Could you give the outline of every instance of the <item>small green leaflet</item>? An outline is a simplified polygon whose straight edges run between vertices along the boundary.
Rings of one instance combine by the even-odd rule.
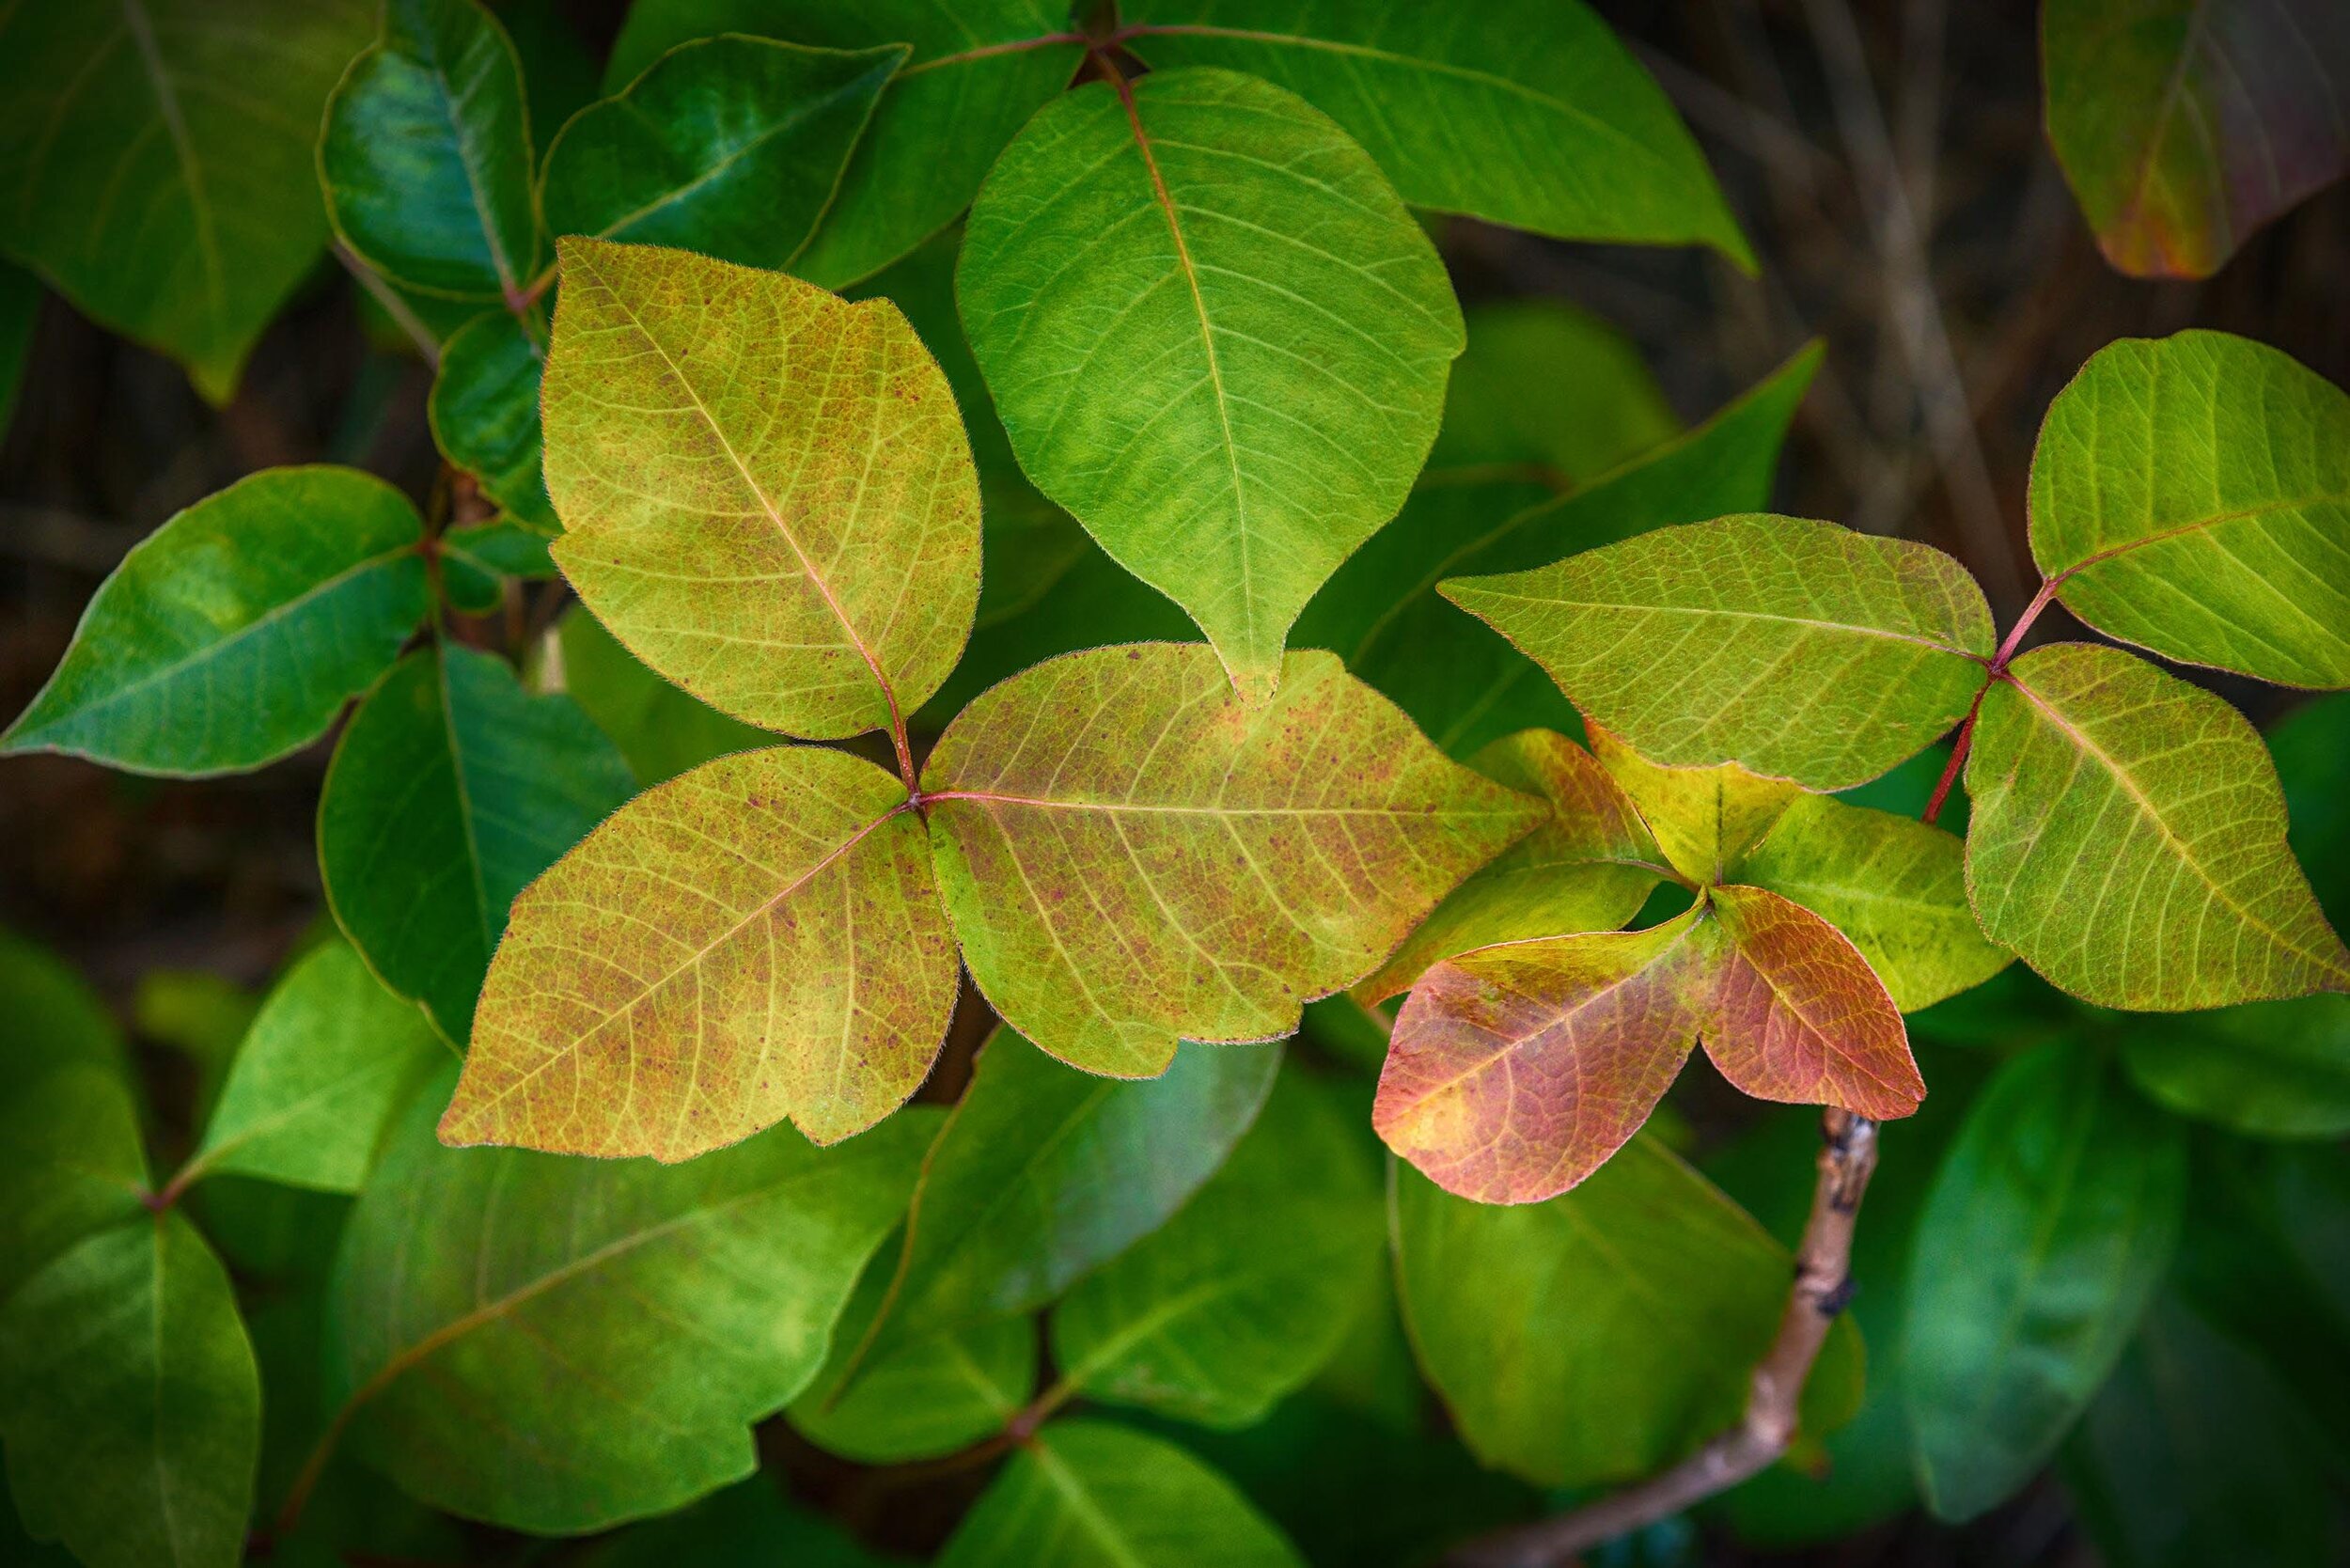
[[[2350,687],[2350,396],[2277,350],[2237,337],[2198,330],[2157,340],[2121,340],[2097,353],[2049,407],[2034,456],[2030,489],[2032,554],[2064,604],[2093,627],[2168,657],[2304,687]]]
[[[549,682],[569,694],[619,746],[641,784],[656,785],[720,756],[774,745],[773,735],[716,711],[666,681],[636,659],[582,605],[567,609],[558,626],[556,644],[560,678]]]
[[[541,476],[540,390],[546,351],[542,325],[500,308],[482,312],[452,334],[444,344],[427,410],[436,443],[450,462],[473,475],[484,495],[506,510],[548,533],[559,527]]]
[[[0,741],[0,750],[64,750],[134,772],[183,776],[250,770],[295,750],[322,734],[343,704],[383,672],[430,608],[420,519],[406,498],[383,481],[351,469],[318,466],[265,469],[177,514],[130,553],[93,597],[60,667]]]
[[[833,1332],[832,1352],[823,1369],[788,1411],[792,1428],[828,1452],[866,1464],[901,1464],[943,1457],[1000,1433],[1028,1400],[1037,1383],[1041,1341],[1035,1319],[1026,1314],[993,1318],[915,1338],[859,1365],[861,1350],[895,1278],[899,1247],[886,1246],[869,1267]]]
[[[1335,123],[1284,88],[1224,70],[1190,68],[1085,86],[1043,108],[996,163],[971,211],[958,274],[958,297],[972,346],[1023,467],[1044,494],[1077,516],[1114,558],[1183,606],[1214,643],[1237,685],[1260,698],[1277,683],[1287,629],[1331,572],[1401,507],[1437,431],[1448,366],[1464,347],[1463,323],[1440,259],[1370,159]]]

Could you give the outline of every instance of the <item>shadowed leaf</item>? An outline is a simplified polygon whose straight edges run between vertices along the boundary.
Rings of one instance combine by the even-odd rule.
[[[427,410],[437,446],[451,463],[473,476],[485,497],[548,533],[559,527],[541,473],[540,391],[546,352],[543,326],[501,308],[481,312],[444,342]]]
[[[899,1248],[891,1246],[869,1265],[835,1330],[826,1365],[790,1407],[789,1419],[796,1432],[828,1452],[864,1464],[900,1464],[943,1457],[997,1434],[1028,1401],[1037,1385],[1041,1337],[1032,1315],[1008,1315],[914,1338],[881,1355],[860,1359],[859,1353],[895,1278]]]
[[[2031,537],[2034,557],[2066,606],[2093,627],[2169,657],[2299,686],[2350,687],[2350,396],[2280,352],[2243,338],[2199,330],[2158,340],[2122,340],[2100,351],[2048,408],[2031,469]]]
[[[561,685],[619,748],[642,785],[657,785],[721,756],[774,745],[774,735],[718,712],[654,673],[629,652],[583,605],[567,610],[556,630],[562,673]]]
[[[733,1142],[788,1117],[814,1141],[832,1144],[888,1116],[921,1084],[947,1029],[958,977],[922,830],[899,780],[861,759],[816,747],[776,747],[721,759],[637,796],[521,894],[483,989],[463,1076],[441,1127],[449,1144],[494,1142],[567,1152],[682,1160]]]
[[[2026,652],[1984,697],[1966,775],[1973,808],[1966,862],[1970,901],[1985,932],[2062,989],[2101,1005],[2148,1011],[2178,1011],[2350,987],[2350,955],[2326,922],[2286,843],[2284,806],[2274,768],[2255,730],[2224,701],[2116,649],[2060,643]]]
[[[2048,0],[2041,14],[2048,136],[2073,192],[2111,264],[2132,275],[2201,277],[2216,272],[2252,231],[2350,169],[2350,127],[2341,107],[2350,91],[2350,17],[2330,0]]]
[[[971,212],[958,274],[958,298],[973,348],[1022,465],[1042,492],[1077,517],[1114,558],[1183,606],[1207,634],[1240,686],[1261,696],[1277,682],[1286,631],[1332,570],[1401,508],[1437,432],[1448,365],[1463,347],[1463,323],[1440,259],[1371,162],[1336,124],[1282,87],[1222,70],[1190,69],[1081,87],[1043,108],[997,162]]]
[[[1090,1071],[1137,1077],[1163,1071],[1180,1040],[1260,1041],[1293,1031],[1302,1003],[1359,980],[1456,883],[1540,820],[1538,806],[1444,760],[1388,702],[1351,678],[1328,653],[1291,654],[1279,694],[1261,708],[1243,702],[1201,644],[1145,644],[1065,655],[995,687],[951,724],[926,763],[923,785],[942,887],[973,977],[1006,1019],[1052,1054]]]
[[[1659,762],[1682,767],[1738,761],[1755,772],[1825,790],[1853,786],[1890,769],[1962,719],[1982,682],[1994,630],[1982,592],[1957,561],[1922,544],[1859,534],[1829,524],[1757,513],[1660,530],[1527,572],[1446,582],[1445,596],[1493,624],[1552,676],[1577,708]]]
[[[1429,475],[1488,465],[1530,465],[1547,483],[1584,487],[1641,459],[1683,436],[1682,425],[1635,342],[1604,320],[1556,297],[1487,302],[1464,310],[1466,347],[1451,368],[1441,428],[1430,457]]]
[[[2208,1011],[2119,1020],[2123,1063],[2136,1085],[2156,1102],[2177,1112],[2252,1137],[2331,1138],[2350,1135],[2350,996],[2326,994],[2251,1003]]]
[[[547,483],[567,529],[555,556],[582,599],[647,664],[717,708],[753,723],[813,738],[838,738],[878,728],[915,709],[945,678],[966,640],[979,585],[979,493],[956,403],[942,373],[895,307],[882,300],[851,306],[805,283],[672,250],[569,238],[560,243],[564,282],[543,396]]]

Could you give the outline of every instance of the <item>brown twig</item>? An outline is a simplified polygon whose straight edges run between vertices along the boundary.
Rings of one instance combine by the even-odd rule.
[[[1824,1143],[1812,1207],[1797,1254],[1794,1281],[1775,1341],[1752,1374],[1747,1409],[1739,1425],[1713,1439],[1688,1459],[1647,1482],[1574,1512],[1484,1538],[1457,1550],[1450,1560],[1455,1568],[1555,1568],[1589,1548],[1673,1514],[1759,1473],[1784,1453],[1797,1432],[1799,1398],[1812,1365],[1852,1292],[1849,1261],[1857,1211],[1877,1159],[1876,1122],[1831,1106],[1823,1116]]]

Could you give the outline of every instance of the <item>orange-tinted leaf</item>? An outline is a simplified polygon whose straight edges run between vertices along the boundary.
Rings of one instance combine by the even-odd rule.
[[[817,747],[779,747],[722,758],[638,796],[518,898],[477,1010],[471,1055],[440,1132],[449,1144],[496,1142],[558,1152],[681,1160],[736,1141],[786,1117],[818,1143],[841,1139],[886,1117],[920,1084],[937,1052],[954,999],[957,971],[922,826],[901,783],[862,759]]]
[[[1594,756],[1638,808],[1658,845],[1678,870],[1701,886],[1714,883],[1770,829],[1782,812],[1806,792],[1796,784],[1755,775],[1734,763],[1698,767],[1669,767],[1652,762],[1599,725],[1587,719],[1587,729]]]
[[[1713,890],[1713,915],[1698,934],[1716,965],[1705,1044],[1709,1057],[1734,1086],[1758,1098],[1801,1104],[1834,1105],[1880,1121],[1910,1115],[1926,1092],[1910,1052],[1901,1012],[1858,951],[1837,929],[1796,903],[1764,889],[1732,886]]]
[[[1449,1192],[1484,1202],[1531,1202],[1566,1191],[1595,1169],[1639,1129],[1694,1045],[1709,1002],[1705,944],[1695,934],[1705,918],[1702,905],[1665,924],[1639,932],[1576,935],[1493,946],[1439,964],[1424,976],[1398,1017],[1373,1114],[1374,1126],[1390,1147]]]

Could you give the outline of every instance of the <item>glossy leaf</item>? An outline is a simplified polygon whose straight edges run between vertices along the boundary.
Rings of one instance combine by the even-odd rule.
[[[318,839],[322,880],[337,919],[377,977],[398,995],[416,1000],[452,1044],[469,1041],[476,999],[516,894],[624,800],[634,787],[621,758],[568,698],[526,693],[501,660],[448,645],[411,653],[377,685],[346,728],[328,772],[320,804]]]
[[[649,665],[713,705],[747,721],[817,739],[888,726],[935,690],[962,650],[978,593],[979,494],[957,407],[937,364],[886,301],[850,305],[807,284],[677,251],[569,238],[560,243],[564,281],[543,399],[548,485],[568,530],[555,556],[582,599]]]
[[[564,126],[548,149],[540,190],[548,232],[675,246],[746,265],[788,269],[806,248],[885,87],[908,56],[906,45],[851,52],[812,48],[754,38],[723,37],[680,46],[658,60],[623,91],[588,108]]]
[[[547,351],[542,324],[500,308],[482,312],[444,341],[427,410],[436,443],[450,463],[471,474],[491,502],[548,532],[559,527],[541,473],[540,388]]]
[[[1618,930],[1634,917],[1657,883],[1672,875],[1637,808],[1592,756],[1560,734],[1530,729],[1494,742],[1472,758],[1469,765],[1505,787],[1550,802],[1550,818],[1454,889],[1375,973],[1354,987],[1356,996],[1371,1003],[1407,990],[1433,963],[1480,947],[1528,938]]]
[[[1904,1372],[1918,1474],[1928,1507],[1940,1517],[1965,1520],[2001,1501],[2038,1470],[2091,1400],[2132,1336],[2176,1243],[2187,1176],[2181,1126],[2135,1099],[2092,1053],[2076,1045],[2043,1047],[2008,1063],[1982,1092],[1939,1172],[1919,1225],[1909,1278]]]
[[[2158,340],[2121,340],[2098,352],[2049,407],[2034,459],[2031,484],[2032,554],[2066,606],[2093,627],[2171,658],[2300,686],[2350,686],[2350,396],[2279,351],[2228,334],[2195,331]],[[2342,24],[2345,86],[2350,86],[2350,23]]]
[[[1458,572],[1517,572],[1664,525],[1705,519],[1766,504],[1785,431],[1821,360],[1814,344],[1703,425],[1562,497],[1543,500],[1541,486],[1524,481],[1456,483],[1433,474],[1396,518],[1339,569],[1300,618],[1292,642],[1339,651],[1355,673],[1397,701],[1445,750],[1458,757],[1526,726],[1572,729],[1574,713],[1543,670],[1494,630],[1437,594],[1438,581]],[[1480,373],[1465,360],[1455,370],[1454,396]],[[1519,393],[1519,402],[1547,403],[1554,392]]]
[[[333,0],[290,8],[273,0],[130,0],[124,4],[13,6],[0,22],[0,207],[8,212],[0,247],[35,269],[92,319],[181,361],[206,399],[227,400],[256,338],[317,260],[328,229],[312,190],[313,140],[323,104],[346,65],[369,39],[376,8],[367,0]]]
[[[975,980],[1007,1020],[1054,1055],[1090,1071],[1139,1077],[1164,1070],[1180,1039],[1248,1042],[1291,1033],[1304,1002],[1359,980],[1451,886],[1538,821],[1540,808],[1441,758],[1390,705],[1322,653],[1292,654],[1278,696],[1260,708],[1242,701],[1203,645],[1147,644],[1067,655],[1007,682],[974,703],[944,734],[924,767],[923,789],[943,892]]]
[[[1586,725],[1594,757],[1618,787],[1632,801],[1669,864],[1694,886],[1716,884],[1770,832],[1783,814],[1806,796],[1797,786],[1754,775],[1733,763],[1712,767],[1668,767],[1655,764],[1594,722]]]
[[[718,712],[673,685],[637,661],[584,606],[567,610],[557,628],[562,686],[619,746],[641,784],[662,783],[718,757],[774,745],[773,735]]]
[[[1504,0],[1461,9],[1433,9],[1407,0],[1145,0],[1120,8],[1136,34],[1127,46],[1155,68],[1211,64],[1260,75],[1289,87],[1335,118],[1373,155],[1410,204],[1562,238],[1643,243],[1706,243],[1749,273],[1755,260],[1695,144],[1662,90],[1596,15],[1581,4]]]
[[[484,522],[462,525],[446,530],[437,541],[445,592],[452,605],[467,613],[489,614],[502,606],[509,585],[515,580],[547,580],[558,574],[549,553],[551,536],[504,516]]]
[[[401,1113],[352,1217],[337,1268],[326,1353],[331,1402],[352,1405],[349,1439],[412,1495],[444,1511],[536,1532],[578,1532],[675,1508],[754,1469],[749,1425],[783,1407],[818,1371],[831,1328],[860,1270],[901,1215],[930,1121],[911,1114],[838,1150],[820,1152],[785,1128],[685,1166],[586,1161],[512,1151],[446,1150],[432,1130],[450,1080],[442,1074]]]
[[[6,1437],[10,1485],[36,1535],[63,1541],[88,1568],[222,1568],[242,1560],[259,1435],[260,1392],[254,1359],[227,1272],[183,1215],[143,1215],[97,1232],[56,1258],[14,1294],[0,1311],[0,1435]]]
[[[1370,160],[1338,126],[1291,93],[1256,78],[1199,68],[1083,86],[1043,108],[998,160],[970,213],[958,276],[958,297],[973,348],[1022,465],[1044,494],[1077,516],[1114,558],[1183,606],[1214,642],[1238,685],[1261,696],[1277,682],[1286,631],[1332,570],[1402,507],[1437,430],[1448,366],[1464,345],[1462,321],[1440,259]]]
[[[1327,1361],[1380,1285],[1385,1229],[1377,1169],[1329,1091],[1293,1070],[1277,1080],[1257,1119],[1225,1164],[1170,1221],[1079,1283],[1056,1306],[1051,1318],[1053,1362],[1065,1381],[1087,1397],[1225,1429],[1252,1425]]]
[[[197,1175],[243,1174],[331,1192],[358,1192],[385,1122],[421,1077],[445,1059],[446,1051],[418,1010],[384,990],[346,942],[325,942],[299,960],[272,991],[239,1049],[196,1152],[176,1182],[183,1187]]]
[[[1575,1192],[1537,1204],[1505,1208],[1452,1198],[1412,1170],[1397,1168],[1389,1200],[1399,1279],[1415,1352],[1479,1460],[1547,1486],[1627,1481],[1662,1467],[1736,1421],[1753,1368],[1770,1343],[1786,1299],[1790,1257],[1753,1219],[1653,1139],[1642,1137]],[[1806,1432],[1826,1431],[1849,1417],[1860,1391],[1862,1352],[1849,1323],[1837,1325],[1804,1392]]]
[[[2201,277],[2216,272],[2255,229],[2350,169],[2350,132],[2340,108],[2350,85],[2350,20],[2326,0],[2049,0],[2041,12],[2048,137],[2076,199],[2112,265],[2132,275]]]
[[[2350,996],[2331,994],[2252,1003],[2211,1011],[2118,1020],[2123,1062],[2134,1083],[2152,1098],[2170,1109],[2248,1136],[2269,1137],[2339,1137],[2350,1134]]]
[[[826,287],[838,289],[869,276],[913,250],[969,205],[990,165],[1030,116],[1068,86],[1083,50],[1069,35],[1069,10],[1055,0],[869,0],[848,7],[822,0],[644,0],[632,7],[607,67],[606,86],[617,88],[678,43],[715,33],[744,33],[846,50],[909,42],[914,55],[888,86],[846,170],[834,206],[795,271]]]
[[[1966,773],[1973,806],[1966,867],[1970,900],[1985,933],[2061,988],[2100,1005],[2172,1011],[2350,987],[2350,955],[2326,922],[2284,839],[2285,815],[2274,768],[2251,726],[2221,699],[2115,649],[2060,643],[2026,652],[1984,697]]]
[[[815,1142],[832,1144],[886,1118],[922,1083],[947,1030],[958,978],[923,830],[900,781],[865,760],[820,747],[775,747],[719,760],[637,796],[519,896],[481,994],[463,1076],[440,1130],[449,1144],[494,1142],[564,1152],[682,1160],[737,1141],[787,1117]]]
[[[1946,830],[1904,817],[1817,795],[1799,796],[1735,868],[1736,879],[1784,896],[1828,921],[1857,949],[1903,1012],[1917,1011],[1988,980],[2009,963],[2012,956],[1985,940],[1966,898],[1963,841]]]
[[[1695,910],[1649,930],[1511,942],[1460,955],[1427,971],[1399,1014],[1380,1085],[1373,1124],[1388,1146],[1449,1192],[1484,1203],[1529,1203],[1567,1191],[1601,1168],[1638,1130],[1674,1078],[1707,1019],[1710,966],[1694,933],[1705,915]]]
[[[133,771],[183,776],[251,769],[297,749],[321,734],[344,704],[387,666],[429,607],[419,518],[404,495],[355,470],[321,467],[266,469],[180,512],[129,554],[93,597],[59,669],[0,740],[6,750],[61,750]]]
[[[1738,761],[1756,772],[1827,791],[1864,782],[1915,753],[1964,717],[1982,682],[1994,628],[1981,591],[1957,561],[1922,544],[1858,534],[1829,524],[1756,514],[1661,530],[1526,573],[1448,581],[1440,591],[1494,626],[1544,668],[1580,710],[1657,761],[1677,767]]]
[[[1225,1479],[1173,1444],[1103,1421],[1056,1422],[1020,1450],[964,1519],[937,1560],[941,1568],[1173,1568],[1212,1561],[1223,1568],[1303,1568],[1294,1547]]]
[[[921,1336],[1026,1311],[1051,1301],[1085,1274],[1158,1228],[1211,1176],[1252,1122],[1271,1088],[1281,1055],[1279,1046],[1187,1046],[1161,1077],[1128,1084],[1080,1074],[1054,1060],[1008,1029],[999,1029],[981,1051],[972,1082],[925,1160],[889,1301],[858,1354],[861,1365]]]
[[[346,71],[328,104],[318,148],[318,174],[334,227],[347,248],[384,278],[428,295],[493,302],[519,299],[538,271],[540,250],[532,180],[534,153],[519,64],[501,24],[476,0],[386,0],[382,36]]]
[[[1038,1379],[1041,1339],[1035,1320],[1025,1314],[995,1318],[912,1339],[859,1366],[858,1355],[895,1278],[895,1248],[886,1248],[869,1267],[835,1329],[831,1354],[823,1369],[789,1409],[790,1422],[800,1435],[830,1453],[866,1464],[897,1464],[940,1458],[1001,1432],[1032,1395]]]

